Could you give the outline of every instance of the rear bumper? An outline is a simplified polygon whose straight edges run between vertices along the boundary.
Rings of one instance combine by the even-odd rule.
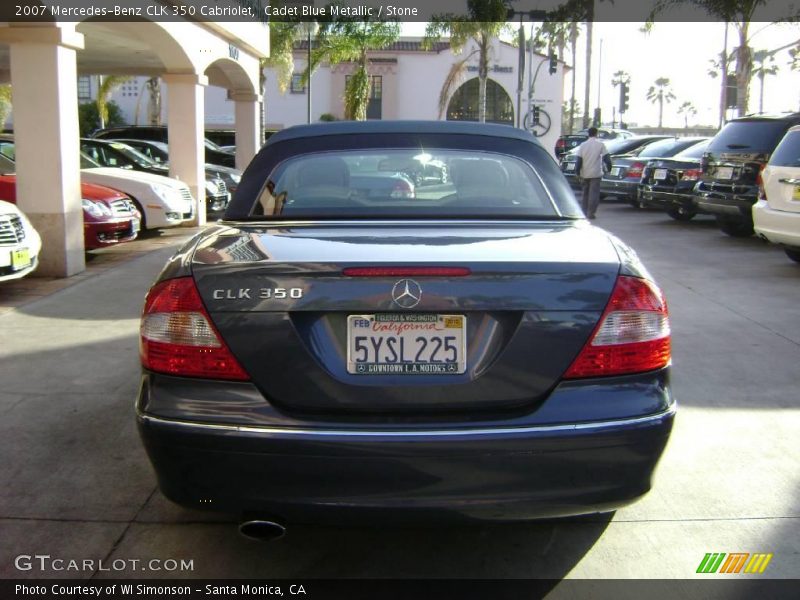
[[[774,243],[794,248],[800,248],[800,212],[790,212],[771,209],[766,201],[761,200],[754,205],[752,211],[754,226],[756,234]]]
[[[679,208],[683,208],[688,211],[696,211],[697,207],[690,192],[672,192],[655,190],[646,186],[640,186],[639,191],[640,199],[646,206],[665,210],[669,210]]]
[[[139,430],[163,492],[170,499],[185,506],[232,512],[261,512],[294,521],[363,520],[417,521],[430,519],[511,521],[609,511],[634,501],[650,489],[653,472],[667,442],[673,423],[676,405],[672,402],[655,413],[635,417],[576,423],[518,426],[454,425],[442,424],[410,429],[277,426],[199,423],[158,417],[140,412],[138,418]],[[599,394],[595,401],[612,400]],[[643,404],[653,400],[642,397]]]
[[[600,190],[601,196],[610,196],[630,200],[635,200],[637,195],[639,180],[609,180],[604,177],[601,181],[600,186]]]
[[[752,219],[752,209],[757,199],[755,195],[742,195],[714,192],[698,191],[695,196],[696,203],[700,211],[706,213],[716,215],[725,218],[736,220],[748,221]]]

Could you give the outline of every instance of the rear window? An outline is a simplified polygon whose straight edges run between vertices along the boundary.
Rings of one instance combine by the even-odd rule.
[[[640,139],[626,138],[624,139],[617,139],[606,141],[604,143],[607,149],[610,154],[620,154],[628,152],[637,148],[645,143]]]
[[[418,216],[443,217],[516,216],[540,218],[558,216],[559,212],[530,164],[513,156],[478,151],[421,149],[361,149],[357,150],[306,154],[291,158],[278,165],[268,177],[253,210],[253,215],[290,217],[294,216],[345,217]]]
[[[786,121],[776,120],[758,120],[754,121],[731,121],[714,137],[707,151],[714,152],[728,152],[740,150],[749,153],[769,153],[773,151],[789,126]]]
[[[701,158],[707,149],[709,145],[710,141],[706,141],[697,143],[675,155],[675,158],[679,159],[688,158],[694,159],[695,158]]]
[[[683,150],[696,143],[698,140],[674,139],[665,139],[648,144],[641,149],[638,153],[638,157],[658,158],[667,157],[671,157]]]
[[[796,130],[786,134],[771,157],[769,163],[771,165],[785,167],[800,167],[800,130]]]

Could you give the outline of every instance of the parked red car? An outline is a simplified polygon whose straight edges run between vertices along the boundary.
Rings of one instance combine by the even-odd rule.
[[[94,184],[82,183],[81,189],[84,218],[84,243],[86,251],[136,239],[140,229],[141,215],[130,198],[120,191]],[[16,177],[13,173],[15,165],[0,154],[0,183],[0,199],[16,204]]]

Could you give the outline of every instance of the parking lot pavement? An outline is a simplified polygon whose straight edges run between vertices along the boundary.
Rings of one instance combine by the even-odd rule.
[[[231,516],[185,511],[161,497],[135,430],[133,403],[137,385],[137,320],[146,289],[172,250],[165,247],[114,266],[61,290],[0,314],[0,446],[4,460],[0,465],[0,576],[5,577],[308,577],[411,577],[692,578],[705,552],[763,552],[775,555],[762,577],[795,577],[800,570],[800,397],[797,366],[800,361],[800,305],[796,300],[800,268],[777,249],[754,239],[733,239],[719,233],[710,219],[680,224],[657,212],[635,211],[626,205],[602,203],[596,224],[613,232],[635,248],[666,291],[672,318],[674,349],[673,385],[680,408],[671,440],[657,472],[654,489],[641,501],[607,516],[526,524],[438,528],[339,528],[290,525],[286,539],[263,545],[240,538]],[[39,553],[70,559],[183,559],[193,561],[193,570],[182,572],[148,571],[19,571],[13,566],[16,555]]]

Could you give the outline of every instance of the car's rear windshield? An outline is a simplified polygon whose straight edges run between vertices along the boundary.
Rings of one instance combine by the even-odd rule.
[[[648,158],[656,158],[671,157],[683,150],[697,143],[697,139],[663,139],[665,140],[656,141],[643,147],[637,154],[639,157]]]
[[[770,159],[769,164],[774,166],[789,167],[800,167],[800,130],[795,130],[786,134],[775,150]]]
[[[769,153],[773,151],[789,126],[785,120],[766,120],[740,121],[733,121],[728,123],[713,139],[708,149],[709,152],[733,152],[740,151],[750,153]]]
[[[632,150],[644,144],[645,142],[638,138],[623,138],[621,139],[616,139],[605,141],[604,143],[607,149],[610,154],[621,154]]]
[[[453,218],[470,217],[523,217],[542,218],[560,216],[560,212],[530,164],[514,156],[471,150],[405,148],[401,149],[364,149],[303,154],[282,162],[270,173],[253,209],[252,215],[291,217],[403,217],[408,216]]]
[[[702,142],[697,143],[682,151],[675,155],[675,159],[690,159],[701,158],[709,146],[710,140],[707,140]]]

